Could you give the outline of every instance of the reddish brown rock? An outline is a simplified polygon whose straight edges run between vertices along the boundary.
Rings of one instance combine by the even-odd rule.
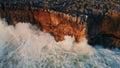
[[[3,13],[1,9],[0,10],[0,17],[2,17],[2,13]]]
[[[63,13],[56,12],[48,10],[42,10],[42,9],[38,11],[36,15],[35,13],[35,16],[34,16],[37,21],[41,24],[42,28],[43,31],[46,32],[50,33],[54,35],[56,41],[60,41],[64,40],[64,36],[67,35],[74,36],[77,42],[80,42],[80,38],[81,39],[86,37],[86,27],[85,23],[81,22],[80,21],[79,17],[78,19],[76,18]]]
[[[120,12],[118,12],[114,10],[108,10],[107,14],[106,12],[105,15],[101,16],[103,15],[93,15],[88,17],[87,28],[87,33],[88,43],[92,45],[101,45],[105,47],[111,48],[116,47],[120,48]]]
[[[67,14],[62,13],[53,11],[52,10],[36,9],[32,9],[30,10],[26,9],[22,10],[18,9],[17,10],[13,9],[9,9],[9,13],[8,10],[4,10],[4,12],[1,12],[0,10],[0,13],[1,17],[6,18],[6,19],[8,22],[8,24],[13,25],[14,25],[18,22],[29,22],[33,23],[31,22],[35,23],[36,21],[37,25],[39,21],[39,23],[42,31],[45,32],[52,34],[55,38],[56,41],[60,41],[64,40],[64,37],[65,35],[74,36],[77,42],[80,42],[81,38],[85,38],[86,36],[86,26],[84,22],[80,22],[80,17],[76,18],[77,17],[73,17]]]
[[[105,16],[101,24],[101,29],[105,34],[110,36],[111,38],[111,42],[110,43],[118,47],[120,47],[120,12],[118,12],[114,10],[109,10],[105,15]]]
[[[111,47],[115,46],[116,47],[120,47],[120,12],[118,12],[114,10],[110,10],[104,15],[106,16],[94,16],[88,17],[88,19],[87,26],[85,22],[81,22],[79,16],[78,18],[70,16],[70,15],[58,12],[52,11],[53,10],[36,9],[30,9],[32,10],[26,9],[22,10],[18,9],[17,10],[13,9],[9,9],[9,13],[8,10],[0,10],[0,17],[5,18],[8,22],[10,24],[14,25],[18,22],[30,22],[41,26],[42,28],[41,30],[48,33],[52,34],[55,38],[56,41],[60,41],[64,40],[64,37],[65,35],[74,36],[77,42],[80,42],[81,39],[86,37],[87,34],[88,42],[89,43],[92,45],[102,45],[106,47]]]
[[[12,9],[8,9],[10,10],[3,10],[2,14],[2,18],[6,18],[6,19],[8,22],[8,24],[13,25],[14,25],[18,22],[34,22],[35,20],[34,21],[34,16],[33,12],[35,11],[31,10],[23,9],[25,10],[16,9],[18,10]],[[9,12],[8,13],[8,11],[9,11]]]
[[[102,31],[104,31],[106,33],[111,34],[119,38],[120,38],[120,12],[118,12],[114,10],[109,10],[108,13],[106,13],[104,20],[102,22]]]

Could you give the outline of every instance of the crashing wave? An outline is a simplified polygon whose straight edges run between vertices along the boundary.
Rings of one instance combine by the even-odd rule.
[[[43,32],[38,29],[37,28],[36,26],[32,26],[32,25],[28,23],[24,23],[20,22],[15,25],[16,26],[8,25],[6,24],[8,23],[3,20],[0,20],[0,68],[120,68],[120,51],[116,49],[115,50],[111,50],[98,47],[95,48],[90,46],[87,44],[87,40],[84,38],[78,43],[76,43],[74,37],[66,36],[64,41],[56,42],[54,38],[50,34],[46,33]]]

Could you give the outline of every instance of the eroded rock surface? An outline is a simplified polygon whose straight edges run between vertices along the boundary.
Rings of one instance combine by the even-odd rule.
[[[66,1],[57,1],[53,0],[48,1],[48,0],[45,1],[41,0],[37,2],[38,1],[31,1],[33,0],[26,2],[28,1],[22,2],[21,0],[17,2],[15,0],[14,2],[0,1],[0,17],[5,18],[8,22],[8,24],[14,25],[18,22],[29,22],[33,24],[35,24],[40,27],[42,31],[52,34],[55,37],[56,41],[60,41],[64,40],[64,37],[65,35],[74,36],[77,42],[78,42],[82,39],[80,38],[85,38],[87,35],[88,42],[89,44],[94,45],[101,45],[107,47],[120,47],[120,8],[119,1],[113,0],[114,1],[109,1],[105,0],[103,3],[101,0],[96,0],[88,1],[90,0],[82,1],[84,0],[78,1],[74,0]],[[88,15],[88,19],[86,20],[85,14],[87,17]]]
[[[102,22],[101,28],[104,33],[105,34],[111,37],[112,44],[118,46],[116,47],[120,47],[120,12],[118,12],[114,10],[109,10],[105,15],[105,16]]]
[[[31,22],[29,23],[40,25],[41,30],[44,32],[50,33],[50,34],[54,36],[56,41],[60,41],[64,40],[64,36],[67,35],[75,37],[76,41],[76,42],[80,42],[81,39],[86,37],[86,26],[85,22],[81,22],[80,19],[80,17],[74,17],[64,13],[58,12],[52,10],[40,9],[30,9],[32,10],[26,9],[22,10],[18,9],[17,10],[13,9],[14,10],[10,9],[9,8],[9,12],[6,10],[2,10],[5,12],[1,12],[1,17],[6,18],[6,19],[8,22],[8,24],[13,25],[14,25],[19,22]]]
[[[64,36],[67,35],[74,36],[77,42],[80,42],[81,39],[86,37],[86,24],[80,21],[80,18],[73,17],[66,14],[52,11],[48,10],[41,10],[43,9],[39,10],[35,16],[35,19],[41,24],[42,28],[43,31],[46,32],[53,34],[56,40],[56,41],[60,41],[64,40]]]
[[[109,48],[116,47],[120,47],[120,12],[118,12],[114,10],[111,10],[111,9],[103,16],[96,16],[96,18],[94,18],[94,16],[91,18],[89,18],[87,28],[88,26],[88,33],[87,31],[88,35],[88,41],[89,39],[88,43],[90,43],[92,45],[103,45],[105,47],[111,47]]]

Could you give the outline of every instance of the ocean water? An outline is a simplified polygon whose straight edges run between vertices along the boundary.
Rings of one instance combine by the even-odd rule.
[[[54,37],[47,33],[45,33],[41,31],[37,27],[32,25],[29,23],[20,22],[14,26],[10,25],[9,26],[5,20],[6,19],[0,19],[0,68],[120,68],[120,50],[116,48],[111,50],[110,49],[106,49],[99,46],[97,46],[93,47],[87,44],[87,39],[85,38],[81,39],[81,41],[80,43],[76,43],[74,37],[66,36],[64,41],[58,42],[55,41]]]

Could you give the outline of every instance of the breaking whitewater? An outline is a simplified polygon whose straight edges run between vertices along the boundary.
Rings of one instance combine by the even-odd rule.
[[[45,33],[41,31],[35,26],[34,26],[29,23],[19,23],[14,26],[10,25],[7,25],[7,21],[6,23],[4,19],[1,20],[0,18],[0,68],[120,68],[120,52],[117,48],[111,50],[96,46],[97,47],[92,47],[87,44],[87,40],[84,38],[82,39],[80,43],[75,43],[74,38],[75,37],[66,36],[64,41],[58,42],[55,41],[54,37],[47,33]]]

